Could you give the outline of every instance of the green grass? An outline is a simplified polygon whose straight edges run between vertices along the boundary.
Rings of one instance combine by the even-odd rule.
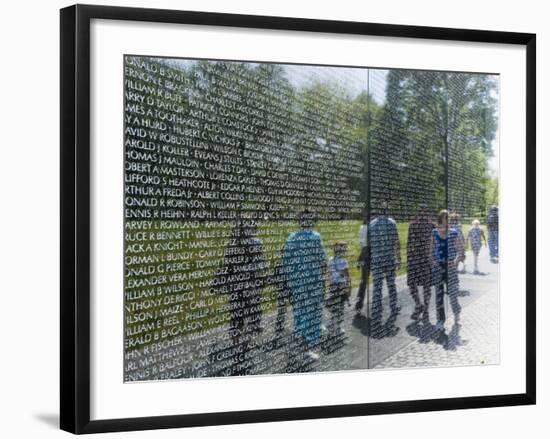
[[[229,317],[227,295],[208,293],[208,286],[214,277],[215,265],[210,266],[201,275],[201,269],[197,264],[221,263],[223,259],[223,251],[227,245],[231,235],[231,229],[226,226],[212,226],[212,223],[199,223],[199,227],[194,229],[178,228],[178,222],[166,222],[162,225],[157,220],[151,230],[146,231],[148,239],[139,241],[140,244],[162,245],[171,241],[179,246],[178,250],[146,249],[142,248],[132,254],[131,235],[127,235],[126,257],[138,256],[142,259],[130,259],[124,268],[135,270],[126,274],[126,294],[146,287],[133,287],[132,282],[145,282],[160,274],[149,272],[168,263],[177,264],[179,261],[167,261],[175,254],[188,256],[178,273],[199,273],[198,277],[181,281],[171,280],[168,276],[178,272],[170,273],[166,278],[165,284],[155,287],[152,299],[174,300],[170,303],[154,304],[145,310],[132,308],[132,303],[138,303],[142,300],[126,297],[125,308],[126,330],[134,333],[127,333],[128,350],[153,343],[156,339],[144,339],[144,334],[153,331],[160,332],[157,341],[206,330],[226,323]],[[321,234],[328,257],[333,256],[333,246],[336,240],[345,240],[348,244],[348,258],[353,287],[357,287],[360,281],[360,270],[354,267],[360,251],[358,240],[360,221],[339,221],[337,222],[319,222],[315,229]],[[271,269],[277,264],[282,249],[289,234],[298,228],[295,223],[262,223],[258,230],[258,237],[263,241],[264,255]],[[276,292],[273,286],[266,286],[262,292],[262,309],[264,313],[273,311],[276,307]],[[165,291],[170,285],[185,284],[188,289],[185,294],[194,296],[185,298],[181,293]],[[156,233],[163,232],[181,232],[184,236],[157,236]],[[192,248],[200,243],[207,244],[206,254],[199,254],[200,250]],[[217,236],[205,238],[197,235],[208,231]],[[176,334],[162,334],[162,330],[178,332]],[[189,319],[194,313],[198,317]],[[127,229],[127,233],[135,232]],[[160,327],[155,326],[160,321]]]

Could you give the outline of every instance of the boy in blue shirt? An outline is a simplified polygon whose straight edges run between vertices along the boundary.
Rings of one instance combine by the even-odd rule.
[[[344,304],[346,301],[349,305],[349,300],[351,292],[351,281],[349,273],[349,264],[346,258],[347,252],[347,243],[343,241],[337,241],[334,245],[334,256],[329,259],[328,266],[328,270],[330,286],[329,293],[326,301],[326,305],[331,314],[331,320],[328,329],[329,333],[329,337],[343,335],[344,332],[341,327],[344,316]]]

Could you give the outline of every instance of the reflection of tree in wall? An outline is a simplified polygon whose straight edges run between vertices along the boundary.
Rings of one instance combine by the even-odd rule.
[[[342,194],[347,193],[350,198],[360,198],[366,200],[365,188],[366,166],[361,158],[366,148],[367,97],[363,95],[353,99],[334,83],[328,81],[312,83],[297,89],[290,84],[281,65],[267,64],[232,63],[202,61],[194,64],[190,71],[194,86],[194,102],[209,101],[213,98],[227,94],[228,70],[235,79],[230,82],[233,98],[247,107],[247,124],[253,127],[252,134],[244,139],[236,139],[242,154],[254,158],[246,161],[246,167],[276,171],[282,179],[306,181],[303,202],[283,206],[285,215],[296,214],[299,206],[309,205],[321,214],[325,214],[319,200],[337,186]],[[265,213],[276,218],[281,216],[281,210],[270,212],[268,209]],[[257,185],[268,189],[267,180],[258,180]],[[339,213],[342,218],[350,213],[346,210]],[[238,209],[247,209],[247,203],[243,203]],[[200,122],[200,130],[204,129],[205,120]],[[237,117],[240,110],[234,110]],[[349,160],[355,154],[356,160]]]
[[[366,173],[367,167],[365,161],[368,120],[366,114],[369,110],[367,96],[365,92],[354,98],[334,82],[316,82],[305,87],[297,92],[296,110],[294,114],[295,126],[299,127],[294,134],[293,142],[299,160],[307,164],[307,175],[311,176],[308,182],[308,204],[315,204],[320,196],[348,197],[349,199],[360,200],[364,206],[366,199]],[[336,217],[342,219],[350,217],[348,209],[343,208],[335,213]],[[352,217],[359,218],[361,209],[353,209]]]
[[[390,209],[396,217],[410,217],[420,203],[425,203],[434,211],[446,206],[448,199],[448,208],[468,216],[477,215],[482,212],[486,203],[486,189],[488,174],[488,158],[492,154],[491,145],[496,129],[496,105],[494,94],[495,83],[491,76],[442,72],[391,70],[388,75],[386,90],[386,101],[372,138],[372,155],[371,164],[372,176],[371,207],[374,214],[384,196],[389,200]]]
[[[318,202],[319,194],[337,192],[366,204],[369,197],[367,193],[367,170],[371,169],[370,203],[374,214],[382,199],[388,199],[393,214],[399,218],[408,219],[420,203],[428,204],[434,212],[445,205],[447,197],[451,209],[467,215],[477,215],[485,210],[489,196],[488,159],[492,153],[491,146],[496,130],[496,83],[492,76],[455,73],[390,70],[387,77],[385,102],[378,105],[367,90],[354,97],[335,81],[324,79],[297,87],[289,81],[283,68],[276,64],[200,61],[189,63],[188,67],[147,57],[146,62],[160,66],[178,76],[180,84],[186,83],[185,92],[179,91],[180,119],[191,118],[201,132],[207,132],[206,127],[219,124],[220,111],[219,98],[236,104],[227,117],[245,121],[249,128],[244,136],[230,137],[241,154],[254,157],[242,163],[244,173],[253,168],[274,170],[283,178],[307,177],[306,205]],[[220,151],[216,142],[198,139],[207,151]],[[181,122],[168,124],[170,131],[176,133],[187,126]],[[448,192],[446,191],[445,160],[448,151]],[[371,150],[370,167],[366,166],[367,142]],[[281,215],[281,209],[265,212],[275,218]],[[160,100],[154,92],[145,90],[141,94]],[[267,190],[267,181],[258,178],[257,185]],[[350,210],[342,209],[337,218],[349,216]],[[284,207],[288,213],[297,209],[290,204]],[[205,172],[205,161],[198,160],[198,166]],[[237,203],[237,211],[246,208],[246,203]],[[352,209],[351,214],[356,219],[360,212]],[[153,112],[157,105],[144,105]]]
[[[485,208],[489,195],[486,191],[489,179],[488,170],[488,159],[493,153],[491,145],[497,129],[497,120],[496,83],[493,77],[486,75],[453,74],[452,78],[453,84],[451,88],[458,84],[463,96],[459,101],[462,107],[455,111],[459,112],[455,136],[451,141],[449,155],[449,208],[470,217],[485,215]]]
[[[496,130],[496,102],[492,96],[495,85],[494,79],[490,76],[459,73],[437,72],[415,72],[416,82],[414,89],[418,98],[422,97],[426,104],[424,108],[434,122],[433,129],[443,154],[447,154],[448,165],[447,190],[448,209],[469,216],[482,212],[485,204],[485,190],[488,173],[488,158],[492,153],[491,146]]]
[[[499,201],[499,182],[498,177],[494,177],[487,180],[486,199],[486,204],[484,212],[488,212],[492,205],[497,205],[498,207]]]

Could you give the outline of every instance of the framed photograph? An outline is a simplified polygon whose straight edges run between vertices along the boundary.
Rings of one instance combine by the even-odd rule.
[[[196,12],[75,5],[61,10],[61,428],[74,433],[87,433],[535,404],[535,34]]]

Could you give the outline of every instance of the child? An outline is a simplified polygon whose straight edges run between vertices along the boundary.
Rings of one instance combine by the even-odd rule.
[[[467,240],[471,246],[472,250],[474,254],[474,274],[480,274],[478,267],[478,258],[479,254],[482,244],[482,239],[486,246],[487,244],[486,238],[483,230],[481,229],[479,220],[475,219],[472,222],[472,226],[468,233]]]
[[[347,250],[347,243],[342,241],[337,241],[334,246],[334,256],[328,260],[328,268],[330,287],[326,305],[331,314],[331,321],[329,327],[329,336],[333,336],[342,335],[344,332],[341,327],[344,315],[344,302],[349,302],[351,291],[351,284],[349,272],[349,265],[346,258]]]

